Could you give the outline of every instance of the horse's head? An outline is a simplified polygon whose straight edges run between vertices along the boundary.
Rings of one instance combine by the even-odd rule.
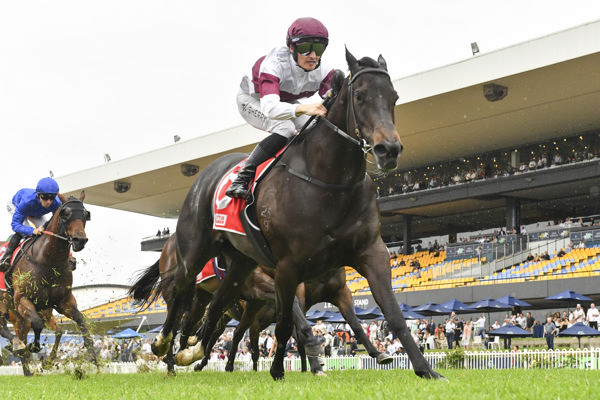
[[[72,196],[67,199],[63,196],[59,195],[62,204],[58,212],[59,224],[59,234],[62,234],[66,236],[72,244],[73,251],[81,251],[84,247],[88,240],[85,231],[86,222],[90,220],[90,212],[86,210],[83,203],[86,194],[82,191],[79,199]]]
[[[346,59],[351,73],[346,80],[346,87],[341,88],[340,96],[348,98],[346,122],[349,133],[353,132],[370,146],[377,167],[383,170],[391,170],[397,168],[397,161],[403,147],[395,126],[394,109],[398,97],[388,73],[386,63],[381,54],[377,61],[367,57],[357,60],[346,48]],[[336,82],[332,82],[335,90]]]

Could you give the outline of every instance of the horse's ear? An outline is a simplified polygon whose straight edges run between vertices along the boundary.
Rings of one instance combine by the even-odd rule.
[[[350,72],[355,72],[358,67],[358,62],[356,58],[352,55],[346,47],[345,51],[346,57],[346,61],[347,61]]]
[[[84,201],[85,197],[85,192],[83,189],[80,194],[79,200],[82,202]]]
[[[65,203],[66,201],[66,199],[62,194],[58,193],[57,196],[61,202],[61,204]]]
[[[378,58],[378,62],[381,68],[387,71],[387,64],[385,60],[381,54],[380,54]]]
[[[333,93],[337,95],[340,91],[342,87],[345,77],[344,72],[338,69],[336,69],[333,74],[331,81],[331,86]]]

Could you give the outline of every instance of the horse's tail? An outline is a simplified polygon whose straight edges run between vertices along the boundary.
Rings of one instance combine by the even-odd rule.
[[[151,304],[158,298],[160,291],[158,290],[160,275],[159,265],[160,259],[156,261],[156,263],[140,273],[134,283],[129,290],[129,296],[133,298],[138,303],[142,310],[146,309]]]

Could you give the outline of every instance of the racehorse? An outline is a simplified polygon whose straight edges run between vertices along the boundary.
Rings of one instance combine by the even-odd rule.
[[[159,260],[141,273],[129,290],[129,295],[143,307],[152,303],[161,294],[167,305],[167,321],[172,317],[171,313],[179,312],[175,319],[174,332],[181,326],[180,349],[187,347],[190,336],[197,331],[192,328],[199,322],[213,294],[221,284],[219,278],[215,277],[203,281],[195,285],[195,292],[193,301],[184,308],[176,311],[171,306],[175,287],[173,278],[179,267],[176,261],[176,236],[171,236],[164,245]],[[236,305],[230,313],[236,316],[242,326],[246,325],[246,321],[252,321],[254,316],[265,304],[275,302],[273,278],[257,268],[245,281],[240,295],[244,300],[244,306]],[[320,351],[320,347],[304,314],[298,305],[294,312],[296,327],[294,334],[300,344],[308,347],[308,358],[312,373],[322,375],[322,369],[318,358]],[[171,334],[166,346],[161,347],[157,345],[156,340],[152,343],[152,352],[158,356],[165,356],[164,360],[167,365],[169,373],[174,373],[174,363],[173,352],[174,338]],[[224,315],[212,337],[212,345],[216,341],[232,316]],[[232,371],[235,352],[231,352],[231,365],[225,370]],[[243,309],[243,313],[237,312],[239,308]],[[302,366],[306,372],[306,362]]]
[[[16,316],[15,331],[16,335],[13,339],[13,351],[21,358],[24,376],[32,376],[29,366],[32,351],[39,351],[40,335],[45,323],[50,323],[49,329],[58,330],[55,347],[60,340],[61,333],[55,320],[51,316],[53,309],[71,319],[77,324],[84,339],[84,344],[92,361],[98,366],[97,359],[88,327],[72,293],[72,267],[69,262],[70,249],[76,252],[83,249],[88,240],[85,231],[85,224],[90,218],[90,214],[82,204],[86,194],[82,192],[79,199],[72,197],[67,199],[59,194],[61,205],[48,222],[42,235],[34,237],[31,242],[27,243],[21,253],[15,260],[12,267],[12,283],[14,294],[12,308]],[[30,329],[34,331],[34,345],[29,348],[23,344]]]
[[[333,98],[328,107],[327,117],[319,120],[311,128],[303,130],[287,147],[273,168],[255,188],[253,197],[258,223],[275,259],[276,327],[277,348],[270,372],[274,379],[284,379],[285,345],[292,329],[291,312],[296,288],[300,282],[316,278],[328,270],[350,266],[367,279],[374,299],[408,354],[416,375],[427,378],[441,378],[428,363],[412,338],[392,290],[388,251],[381,237],[376,187],[366,172],[367,152],[379,170],[388,171],[395,169],[402,145],[394,124],[394,107],[398,97],[388,73],[385,60],[380,55],[377,61],[367,57],[358,60],[346,49],[346,59],[351,73],[344,78],[342,71],[335,73],[332,82]],[[231,261],[230,270],[212,299],[199,332],[200,343],[177,354],[176,359],[189,363],[203,357],[215,325],[226,306],[239,295],[242,284],[263,257],[252,245],[247,236],[213,229],[212,199],[222,177],[244,158],[244,154],[230,154],[220,158],[205,168],[192,185],[182,207],[177,226],[177,261],[181,268],[176,276],[177,290],[173,305],[178,307],[190,299],[189,284],[208,260],[223,252]]]

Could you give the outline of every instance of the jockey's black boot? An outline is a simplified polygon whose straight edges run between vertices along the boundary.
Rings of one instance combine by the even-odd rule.
[[[0,272],[6,272],[10,268],[11,258],[15,250],[18,246],[22,237],[22,235],[18,233],[14,233],[11,238],[4,253],[0,262]]]
[[[273,133],[265,138],[257,145],[248,158],[243,168],[238,171],[238,174],[235,180],[227,191],[226,195],[233,198],[245,199],[249,193],[249,187],[254,178],[257,166],[275,155],[281,148],[287,144],[287,138],[278,134]]]

